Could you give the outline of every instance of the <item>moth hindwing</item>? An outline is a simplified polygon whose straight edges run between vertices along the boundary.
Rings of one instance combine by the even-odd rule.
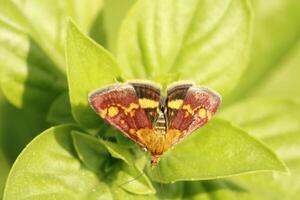
[[[110,85],[92,92],[89,96],[89,101],[92,108],[103,118],[131,139],[142,147],[150,151],[152,158],[152,166],[158,163],[160,156],[172,146],[176,144],[199,127],[203,126],[212,116],[216,112],[221,100],[219,96],[214,92],[206,88],[196,86],[191,83],[177,83],[167,88],[167,97],[162,96],[160,87],[150,83],[136,81],[123,84],[116,84]]]

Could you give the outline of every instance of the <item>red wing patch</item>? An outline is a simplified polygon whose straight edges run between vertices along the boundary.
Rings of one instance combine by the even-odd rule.
[[[149,121],[144,111],[141,107],[139,103],[139,99],[137,96],[133,86],[126,84],[123,85],[115,84],[93,92],[89,96],[89,101],[91,106],[100,116],[108,121],[112,125],[117,128],[134,141],[138,143],[143,147],[145,146],[144,142],[140,140],[136,133],[141,129],[148,129],[152,130],[152,122]]]
[[[169,118],[168,132],[174,130],[179,131],[181,134],[178,141],[182,140],[183,138],[202,126],[208,122],[208,121],[216,111],[221,102],[220,96],[206,88],[193,86],[189,86],[188,90],[185,92],[185,96],[182,100],[181,98],[175,99],[173,98],[167,102],[167,109],[171,108],[173,110],[173,114]],[[176,90],[173,91],[176,92]]]

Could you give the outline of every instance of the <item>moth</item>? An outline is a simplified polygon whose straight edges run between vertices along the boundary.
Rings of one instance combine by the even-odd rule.
[[[121,131],[126,136],[135,142],[141,147],[151,153],[151,164],[154,168],[159,162],[161,155],[169,149],[178,143],[197,129],[207,123],[216,112],[221,102],[220,95],[208,88],[197,86],[193,83],[185,82],[176,82],[168,87],[164,96],[160,86],[149,82],[134,81],[132,82],[113,84],[97,90],[90,93],[88,98],[91,106],[96,112],[109,123]]]

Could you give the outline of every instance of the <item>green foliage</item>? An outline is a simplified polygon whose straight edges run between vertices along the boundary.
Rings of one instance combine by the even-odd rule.
[[[178,79],[183,80],[194,80],[196,83],[210,86],[218,91],[223,95],[228,93],[236,83],[246,65],[246,53],[249,45],[251,16],[250,9],[247,1],[207,1],[191,0],[187,2],[184,0],[174,1],[170,0],[164,1],[155,0],[153,1],[138,1],[129,12],[122,25],[118,41],[118,58],[120,64],[124,65],[123,73],[130,78],[146,78],[158,81],[165,85]]]
[[[55,97],[58,93],[64,89],[65,83],[60,73],[55,73],[55,68],[53,63],[33,39],[29,37],[27,33],[18,27],[14,26],[13,22],[0,21],[0,27],[1,37],[5,42],[1,43],[0,55],[2,72],[1,88],[6,97],[17,107],[28,107],[31,109],[44,109]],[[56,81],[56,85],[52,83]]]
[[[70,98],[73,116],[78,123],[84,127],[89,128],[94,128],[99,127],[99,120],[93,110],[89,107],[87,99],[89,92],[115,81],[119,74],[119,72],[117,64],[108,51],[83,35],[75,26],[72,22],[68,22],[68,26],[66,44],[66,49],[67,69],[69,89]]]
[[[274,70],[271,74],[273,75],[268,78],[265,78],[264,82],[263,82],[262,86],[253,91],[252,96],[270,96],[275,97],[294,98],[300,96],[300,90],[299,88],[300,84],[300,80],[298,76],[300,73],[300,69],[299,65],[300,61],[300,39],[295,46],[287,55],[283,57],[278,67],[278,70]]]
[[[154,192],[150,182],[145,175],[137,181],[126,185],[120,186],[125,182],[134,178],[139,173],[132,169],[132,160],[130,166],[122,161],[115,160],[110,157],[109,152],[116,152],[111,155],[115,158],[120,158],[120,156],[116,156],[118,150],[114,149],[106,142],[101,142],[93,137],[76,131],[76,127],[68,125],[64,125],[51,128],[42,133],[29,144],[20,155],[13,168],[7,183],[4,199],[35,198],[39,199],[56,198],[79,199],[106,199],[112,195],[110,194],[116,192],[122,188],[130,192],[140,194],[148,194]],[[106,160],[108,160],[112,166],[107,166]],[[21,190],[15,185],[23,185]]]
[[[291,200],[298,199],[300,189],[299,185],[300,175],[300,158],[299,154],[300,140],[299,134],[300,130],[300,103],[299,99],[273,98],[270,97],[266,98],[258,97],[244,100],[228,108],[221,113],[222,117],[226,118],[236,124],[238,124],[246,130],[252,135],[257,137],[264,141],[268,145],[285,161],[290,170],[291,176],[281,176],[268,173],[264,173],[255,175],[251,175],[235,178],[232,181],[244,186],[247,191],[267,191],[264,193],[256,194],[256,198],[263,199],[286,199]]]
[[[257,171],[276,170],[281,171],[285,171],[286,169],[283,163],[279,161],[274,153],[259,142],[250,136],[244,131],[223,120],[217,119],[211,121],[209,124],[195,132],[193,136],[185,139],[182,143],[178,144],[175,148],[164,155],[159,165],[159,169],[153,170],[148,170],[155,181],[161,177],[163,182],[173,182],[181,180],[203,180],[220,178],[242,174]],[[191,163],[188,165],[185,163]],[[162,174],[161,176],[158,171]]]
[[[52,103],[47,114],[47,121],[52,124],[58,124],[69,123],[73,123],[74,121],[71,111],[71,106],[69,101],[69,97],[67,93],[63,93],[55,99]]]
[[[0,84],[5,100],[0,95],[0,196],[7,178],[3,200],[24,199],[223,199],[261,199],[266,200],[281,199],[296,200],[300,191],[300,120],[299,45],[299,3],[295,0],[278,0],[274,3],[254,0],[251,7],[249,0],[187,0],[147,0],[143,1],[125,0],[92,0],[80,1],[0,0]],[[214,89],[222,94],[224,103],[214,119],[163,155],[157,168],[151,170],[148,154],[119,132],[106,124],[89,107],[87,97],[89,92],[111,83],[129,79],[147,79],[155,81],[165,86],[175,80],[191,80]],[[254,25],[253,40],[251,45],[252,25]],[[252,15],[257,16],[252,22]]]
[[[41,134],[31,142],[20,155],[17,161],[18,164],[13,167],[7,183],[4,199],[16,199],[29,198],[44,199],[55,198],[78,199],[94,199],[110,197],[110,192],[107,185],[99,181],[98,176],[80,163],[80,160],[76,158],[76,152],[73,146],[70,131],[74,128],[71,126],[65,125],[58,127],[50,128]]]
[[[32,111],[25,109],[18,109],[13,106],[5,100],[0,91],[0,194],[1,198],[6,178],[11,166],[24,147],[31,141],[33,137],[42,131],[46,129],[48,125],[45,121],[45,113],[36,113]]]
[[[300,3],[296,0],[289,0],[285,1],[281,0],[276,0],[275,2],[271,3],[267,1],[253,0],[253,6],[256,11],[255,24],[256,29],[254,33],[252,47],[250,63],[235,91],[236,91],[234,99],[242,96],[246,96],[252,93],[255,94],[255,90],[263,87],[263,83],[281,67],[286,58],[292,54],[294,49],[298,46],[300,34],[299,17],[300,19]],[[285,81],[287,83],[291,86],[291,82]],[[289,70],[290,73],[296,70]],[[285,75],[280,72],[280,76]],[[295,57],[299,59],[299,55]],[[280,78],[282,82],[284,79]],[[294,74],[292,73],[288,75]]]

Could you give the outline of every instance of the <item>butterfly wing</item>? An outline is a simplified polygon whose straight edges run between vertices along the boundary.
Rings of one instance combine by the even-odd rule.
[[[219,95],[211,90],[207,89],[207,88],[195,86],[191,84],[181,84],[175,86],[168,89],[167,94],[167,104],[168,128],[167,137],[173,137],[169,139],[172,140],[173,145],[179,142],[185,137],[208,122],[208,121],[217,110],[221,102],[221,99]]]
[[[103,118],[135,142],[139,144],[140,146],[148,148],[146,136],[150,135],[154,135],[153,126],[153,121],[156,115],[154,112],[157,108],[159,104],[160,92],[156,87],[149,85],[137,83],[129,83],[127,84],[117,84],[111,85],[93,92],[89,96],[89,101],[92,108]]]
[[[133,86],[126,84],[114,84],[98,90],[93,92],[89,96],[89,101],[92,108],[103,118],[135,142],[139,143],[143,148],[145,145],[139,138],[135,133],[140,129],[152,129],[152,124],[147,117],[144,111],[139,104],[139,100],[137,96]]]

